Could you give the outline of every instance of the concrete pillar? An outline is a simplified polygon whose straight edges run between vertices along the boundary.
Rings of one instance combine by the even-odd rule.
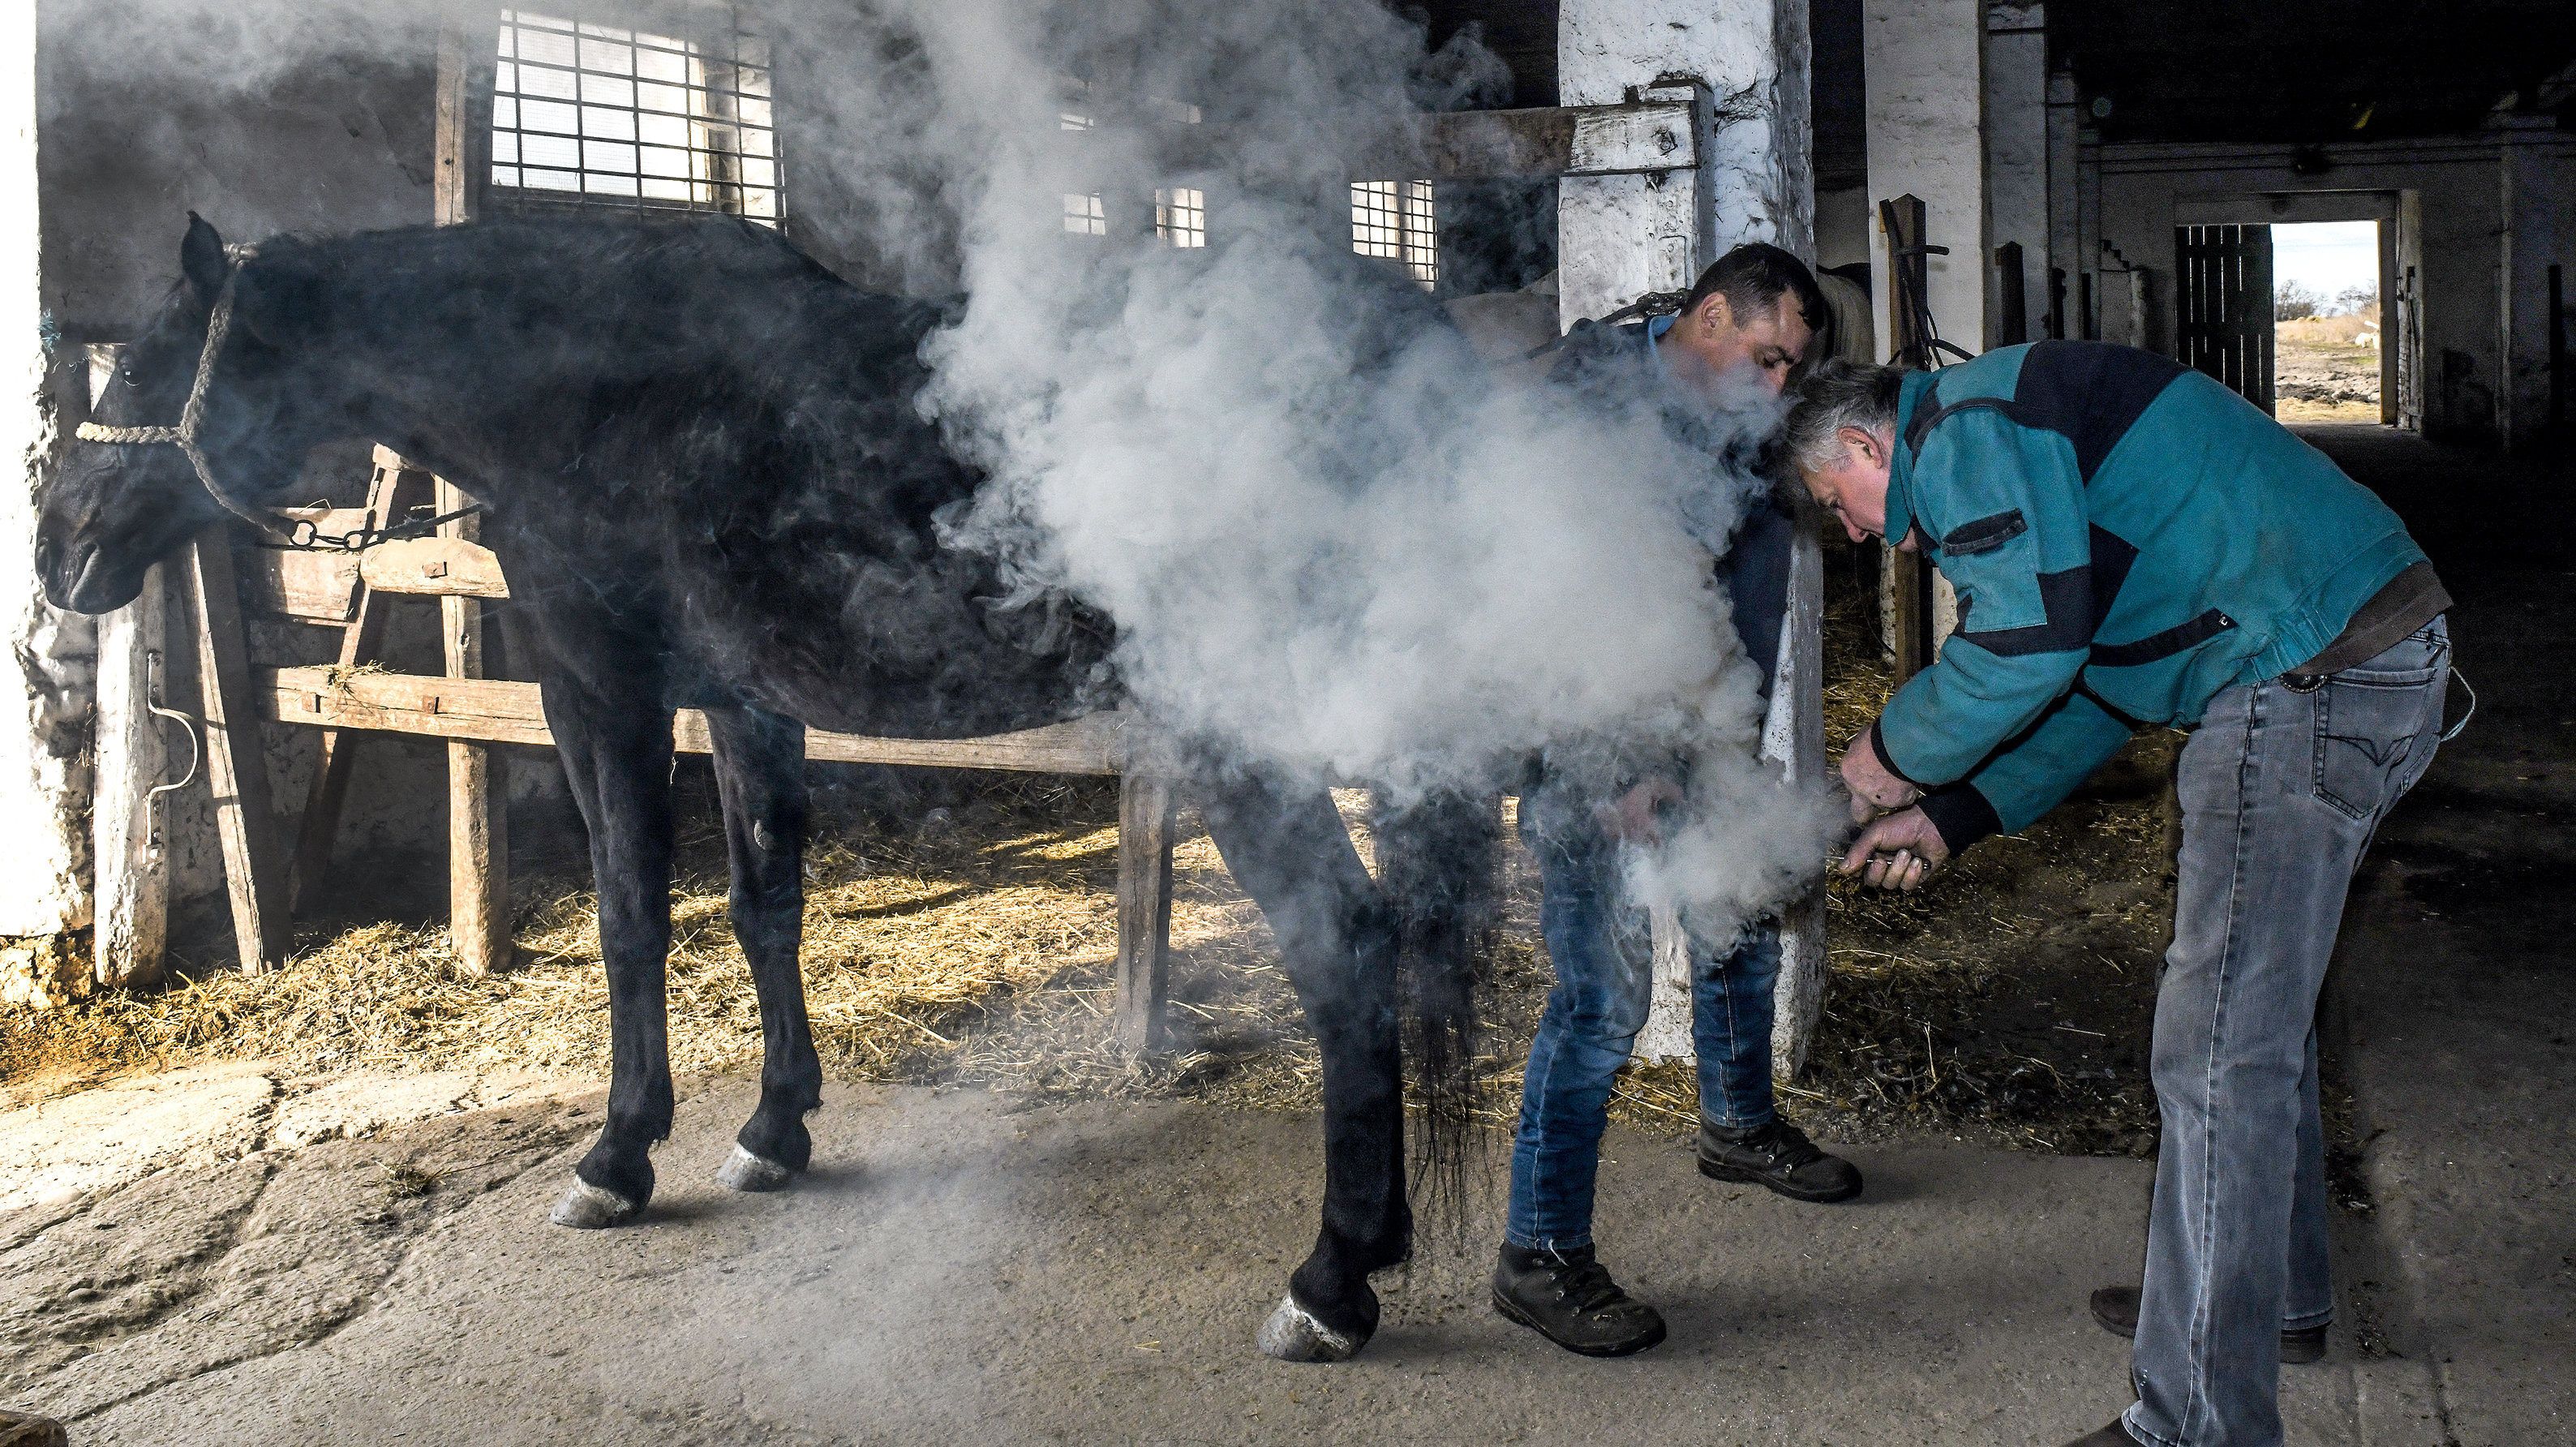
[[[1984,60],[1984,110],[1987,238],[1988,318],[1983,347],[2044,337],[2051,246],[2048,85],[2044,6],[2037,0],[1992,0],[1987,9]],[[2010,244],[2021,247],[2021,288],[2026,324],[2018,339],[2001,336],[2002,298],[2008,282],[1996,263],[1996,250]]]
[[[19,475],[0,492],[0,650],[19,675],[18,684],[0,692],[0,874],[0,1002],[54,1003],[85,987],[88,965],[79,933],[91,923],[87,863],[88,723],[95,649],[94,630],[87,619],[59,614],[45,604],[33,567],[35,471],[54,453],[56,408],[49,327],[40,292],[35,6],[0,6],[0,193],[20,198],[0,211],[0,458]]]
[[[1807,0],[1752,0],[1715,9],[1686,0],[1564,0],[1559,9],[1559,84],[1562,105],[1583,106],[1663,99],[1694,102],[1697,168],[1658,176],[1568,176],[1560,190],[1560,312],[1564,324],[1617,309],[1645,291],[1681,288],[1725,249],[1745,241],[1767,241],[1813,260],[1814,220]],[[1823,768],[1820,685],[1816,661],[1821,619],[1821,560],[1812,535],[1801,538],[1792,566],[1790,616],[1764,752],[1788,770],[1818,774]],[[1794,1073],[1820,1008],[1825,971],[1820,890],[1787,912],[1775,1034],[1775,1069]],[[1648,1060],[1691,1057],[1688,962],[1676,921],[1658,918],[1654,1003],[1637,1051]]]
[[[2548,268],[2559,266],[2562,307],[2576,311],[2576,138],[2559,131],[2548,116],[2513,115],[2490,118],[2490,128],[2498,137],[2503,234],[2499,271],[2499,348],[2504,361],[2498,408],[2499,439],[2510,449],[2527,449],[2545,440],[2549,428],[2551,400]]]
[[[1744,240],[1771,241],[1803,256],[1813,255],[1813,222],[1806,7],[1802,0],[1754,0],[1713,10],[1681,0],[1565,0],[1559,9],[1559,86],[1562,105],[1583,106],[1706,95],[1696,138],[1700,160],[1695,195],[1675,177],[1627,175],[1565,178],[1560,191],[1560,306],[1563,323],[1606,314],[1646,291],[1682,288],[1721,251]]]

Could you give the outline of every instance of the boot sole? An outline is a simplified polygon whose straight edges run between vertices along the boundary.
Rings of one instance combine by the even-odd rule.
[[[1863,1184],[1856,1184],[1848,1188],[1819,1191],[1805,1190],[1758,1171],[1728,1165],[1702,1157],[1698,1159],[1698,1171],[1705,1177],[1719,1181],[1759,1185],[1789,1199],[1812,1203],[1833,1203],[1854,1199],[1862,1193]]]
[[[1498,1290],[1490,1292],[1492,1303],[1498,1313],[1507,1319],[1532,1330],[1559,1347],[1573,1353],[1594,1358],[1618,1358],[1644,1351],[1666,1340],[1666,1328],[1660,1321],[1647,1333],[1632,1341],[1599,1346],[1580,1345],[1566,1342],[1547,1332],[1535,1319],[1512,1303]]]
[[[2302,1340],[2285,1331],[2281,1338],[2280,1361],[2286,1365],[2308,1365],[2322,1361],[2327,1353],[2322,1340]],[[2094,1310],[2091,1314],[2097,1324],[2110,1333],[2128,1339],[2134,1339],[2136,1325],[2133,1321],[2125,1323]]]

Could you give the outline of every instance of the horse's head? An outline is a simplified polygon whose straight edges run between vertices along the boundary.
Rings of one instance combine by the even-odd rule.
[[[182,280],[141,337],[124,347],[117,369],[97,398],[90,420],[107,427],[171,427],[179,424],[196,384],[212,317],[230,287],[231,321],[209,371],[196,442],[215,478],[237,499],[270,506],[293,484],[308,449],[338,429],[329,424],[346,409],[328,398],[319,359],[298,342],[310,334],[315,290],[302,267],[244,261],[241,276],[216,229],[193,214],[181,250]],[[177,544],[224,514],[181,447],[167,442],[98,442],[76,441],[40,492],[35,564],[48,599],[57,607],[90,614],[113,610],[138,594],[146,568]]]

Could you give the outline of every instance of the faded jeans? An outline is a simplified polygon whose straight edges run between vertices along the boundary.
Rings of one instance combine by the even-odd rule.
[[[2439,618],[2384,652],[2305,691],[2279,678],[2217,694],[2182,752],[2177,785],[2184,818],[2174,937],[2161,978],[2152,1045],[2152,1075],[2163,1123],[2132,1372],[2139,1399],[2124,1418],[2131,1435],[2159,1447],[2270,1447],[2283,1441],[2277,1405],[2280,1331],[2322,1325],[2333,1314],[2314,1014],[2350,883],[2369,842],[2390,808],[2420,779],[2437,750],[2451,658],[2446,622]]]
[[[1649,1010],[1652,958],[1646,912],[1622,896],[1619,846],[1596,829],[1569,820],[1558,828],[1523,830],[1538,856],[1543,886],[1541,925],[1556,976],[1532,1047],[1513,1147],[1505,1240],[1520,1249],[1573,1248],[1590,1244],[1599,1150],[1615,1073],[1630,1059]],[[1723,953],[1693,941],[1693,1029],[1702,1117],[1724,1127],[1751,1127],[1768,1123],[1774,1116],[1771,1070],[1773,987],[1781,964],[1777,924],[1765,921],[1748,929]],[[1525,797],[1525,816],[1540,811]]]

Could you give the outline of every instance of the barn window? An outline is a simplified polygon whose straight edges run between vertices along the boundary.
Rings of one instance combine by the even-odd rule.
[[[1099,236],[1107,234],[1103,197],[1100,193],[1065,193],[1063,197],[1064,208],[1063,215],[1065,232],[1076,235]]]
[[[700,37],[669,35],[524,10],[501,10],[493,105],[493,185],[527,197],[733,213],[774,225],[782,215],[768,41],[737,17]]]
[[[1207,243],[1205,192],[1196,188],[1168,188],[1155,191],[1155,221],[1157,237],[1175,248],[1203,248]]]
[[[1418,283],[1429,290],[1438,282],[1436,205],[1432,180],[1362,181],[1351,183],[1353,249],[1362,255],[1400,260]]]

